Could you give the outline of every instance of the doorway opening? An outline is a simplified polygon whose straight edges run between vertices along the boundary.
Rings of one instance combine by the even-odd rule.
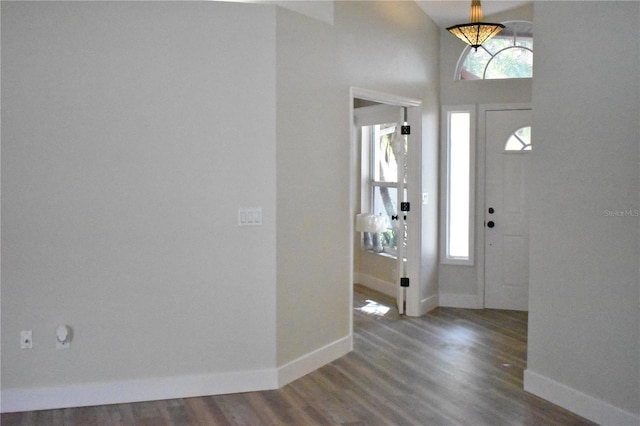
[[[399,313],[414,316],[420,316],[419,269],[420,232],[419,173],[420,168],[419,155],[415,155],[421,139],[420,101],[363,89],[352,88],[350,97],[351,149],[351,211],[352,257],[351,262],[353,282],[394,297]],[[375,232],[366,232],[371,229],[356,224],[357,215],[367,216],[370,220],[383,218],[384,226]],[[409,134],[404,134],[404,126],[409,126]],[[411,286],[412,278],[415,284]]]

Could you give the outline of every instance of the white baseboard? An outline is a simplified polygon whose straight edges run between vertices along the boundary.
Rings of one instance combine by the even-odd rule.
[[[606,402],[593,397],[527,369],[524,372],[524,387],[525,391],[529,392],[599,424],[606,425],[640,425],[640,416],[634,414],[614,406]]]
[[[278,387],[281,387],[345,355],[353,350],[353,337],[350,335],[340,339],[288,363],[278,368]]]
[[[125,381],[88,383],[64,386],[2,390],[0,397],[1,404],[0,409],[1,413],[102,405],[205,396],[276,389],[311,372],[348,353],[353,349],[353,338],[349,335],[278,368],[260,370],[171,377]]]
[[[390,297],[396,298],[396,285],[392,282],[385,281],[367,274],[363,273],[355,273],[354,276],[354,282],[384,294]]]
[[[432,310],[440,306],[439,299],[439,295],[437,294],[422,300],[420,310],[421,308],[421,315],[423,315]]]
[[[2,406],[0,412],[13,412],[113,404],[180,398],[273,389],[277,388],[277,368],[260,370],[200,375],[181,376],[127,381],[89,383],[66,386],[2,390],[1,395]]]
[[[476,295],[470,295],[447,293],[439,293],[439,306],[446,307],[458,308],[479,309],[483,309],[483,303],[481,299]]]
[[[397,295],[397,286],[392,282],[388,282],[369,275],[364,273],[356,273],[354,276],[354,282],[366,287],[374,290],[393,298],[396,299]],[[423,315],[439,306],[439,297],[437,294],[421,300],[419,308],[420,310],[418,315]]]

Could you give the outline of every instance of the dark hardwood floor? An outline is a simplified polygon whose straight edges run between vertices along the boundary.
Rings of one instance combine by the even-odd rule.
[[[278,390],[139,403],[6,414],[1,415],[2,426],[55,425],[85,426],[97,425],[426,425],[589,425],[593,423],[523,391],[523,371],[526,366],[527,313],[509,311],[439,308],[420,318],[399,317],[389,298],[357,285],[354,300],[354,352]]]

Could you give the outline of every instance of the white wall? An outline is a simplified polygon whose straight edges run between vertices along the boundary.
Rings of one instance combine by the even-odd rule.
[[[440,67],[440,97],[442,105],[518,104],[531,102],[532,79],[455,81],[454,76],[458,60],[466,45],[443,28],[441,32]],[[484,217],[484,191],[483,164],[478,163],[478,158],[483,158],[483,146],[477,144],[476,153],[475,203],[477,220],[475,226],[475,265],[457,265],[441,264],[438,269],[439,298],[441,306],[455,306],[473,308],[483,307],[483,293],[482,289],[484,230],[482,218]],[[500,22],[512,20],[520,20],[533,21],[533,5],[526,5],[521,7],[492,16],[485,17],[485,21]],[[441,180],[441,202],[444,202],[445,190],[445,182]],[[534,39],[535,58],[539,57],[536,51],[536,40]],[[476,135],[476,141],[482,141],[481,135]],[[443,144],[441,155],[446,152]],[[478,115],[477,120],[484,119]],[[481,129],[478,124],[475,129]]]
[[[536,61],[534,66],[533,101],[535,148],[532,154],[528,192],[531,223],[530,234],[530,298],[528,368],[525,374],[525,389],[566,407],[601,424],[640,424],[640,307],[639,240],[640,178],[639,174],[640,62],[640,4],[636,2],[537,2],[535,6],[535,47]],[[630,28],[629,33],[620,32],[620,28]]]
[[[4,410],[31,404],[93,403],[108,400],[171,396],[184,391],[214,392],[230,374],[237,389],[274,384],[267,375],[276,365],[276,279],[275,6],[222,3],[116,2],[2,2],[2,396]],[[263,209],[263,227],[237,226],[237,208],[259,206]],[[73,339],[69,350],[55,350],[55,327],[62,322],[73,327]],[[19,331],[33,329],[33,350],[20,350]],[[34,396],[49,386],[56,395],[51,402]],[[248,382],[232,375],[246,371]]]
[[[436,193],[438,49],[438,30],[414,3],[347,2],[335,4],[334,19],[315,20],[271,5],[176,2],[2,2],[2,411],[6,411],[188,396],[278,387],[351,349],[351,230],[349,144],[349,86],[357,86],[423,100],[425,190]],[[424,215],[433,237],[422,241],[432,249],[422,261],[432,274],[421,284],[424,294],[434,293],[436,202]],[[263,227],[237,227],[238,207],[263,207]],[[54,329],[63,322],[75,330],[70,350],[55,350]],[[34,348],[19,350],[19,331],[33,329]]]
[[[336,2],[334,6],[334,26],[319,22],[286,10],[278,10],[278,95],[277,145],[278,217],[278,363],[282,365],[295,360],[314,348],[333,344],[349,334],[352,247],[350,231],[354,218],[350,209],[350,174],[349,87],[354,86],[423,100],[424,152],[428,160],[424,165],[432,171],[437,165],[437,139],[438,29],[413,2]],[[427,172],[426,190],[437,192],[435,173]],[[426,269],[434,269],[436,260],[433,250],[423,262]],[[422,283],[424,294],[435,291],[435,280]],[[424,218],[433,224],[438,221],[434,210],[427,210]],[[436,241],[435,228],[430,228],[432,246]]]

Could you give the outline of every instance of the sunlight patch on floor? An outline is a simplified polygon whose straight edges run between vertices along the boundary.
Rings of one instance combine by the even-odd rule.
[[[448,336],[450,339],[459,343],[469,344],[473,341],[475,337],[475,333],[471,330],[465,327],[458,326],[448,330]]]
[[[367,304],[363,307],[355,308],[357,310],[367,314],[380,316],[384,316],[391,308],[385,305],[383,305],[372,300],[366,300]]]

